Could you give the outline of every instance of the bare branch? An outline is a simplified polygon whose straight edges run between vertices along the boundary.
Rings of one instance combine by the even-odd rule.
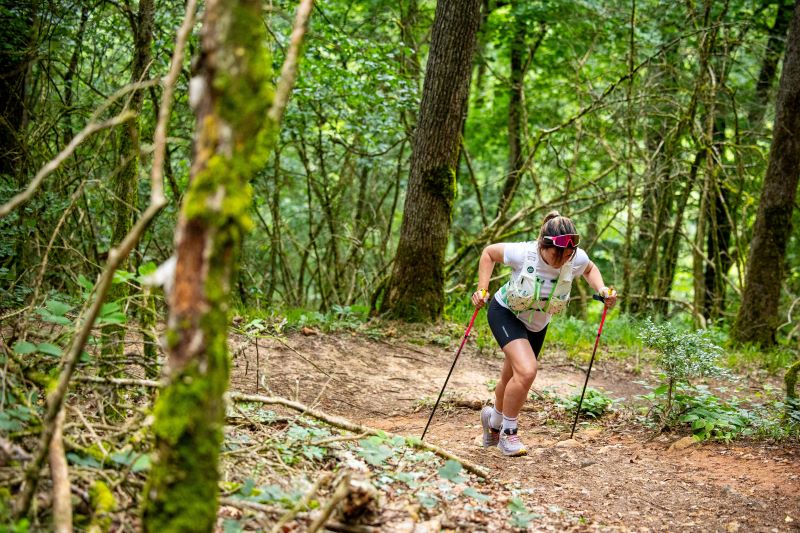
[[[84,317],[76,321],[77,329],[69,348],[62,360],[62,367],[57,386],[49,396],[48,409],[43,419],[39,445],[33,460],[28,464],[25,473],[25,483],[18,500],[16,508],[17,517],[28,513],[33,495],[39,478],[39,472],[46,456],[55,430],[56,417],[62,408],[68,387],[78,359],[82,352],[111,284],[115,270],[120,263],[131,251],[150,222],[166,203],[163,193],[163,165],[166,142],[166,132],[174,86],[182,65],[184,48],[192,29],[197,0],[188,0],[183,23],[179,30],[169,72],[164,84],[164,92],[154,142],[155,148],[153,170],[151,175],[152,187],[151,202],[142,216],[118,246],[109,250],[108,259],[95,288],[95,297]]]
[[[93,122],[89,124],[73,138],[71,142],[52,160],[39,170],[34,178],[25,190],[12,197],[8,202],[0,206],[0,218],[3,218],[20,205],[30,199],[39,187],[45,178],[58,168],[75,150],[85,139],[95,133],[104,129],[116,126],[134,118],[136,114],[130,111],[125,111],[108,120],[99,123]]]

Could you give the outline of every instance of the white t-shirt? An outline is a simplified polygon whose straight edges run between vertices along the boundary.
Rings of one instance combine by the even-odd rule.
[[[533,247],[538,250],[538,241],[531,242],[511,243],[504,243],[504,252],[503,263],[512,268],[511,279],[508,283],[516,280],[522,270],[529,247]],[[548,265],[537,253],[536,273],[542,283],[540,297],[548,298],[559,276],[560,270]],[[534,332],[541,331],[549,322],[552,316],[551,314],[536,310],[530,310],[517,313],[517,318],[521,320],[527,329]],[[590,262],[589,257],[583,249],[577,248],[573,261],[572,272],[574,280],[582,275]],[[510,310],[505,298],[507,284],[495,293],[495,298],[502,307]]]

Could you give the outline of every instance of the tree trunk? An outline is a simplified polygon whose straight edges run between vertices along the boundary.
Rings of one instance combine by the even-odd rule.
[[[112,186],[117,204],[113,223],[112,244],[118,242],[130,231],[137,202],[137,194],[139,159],[139,122],[138,118],[127,122],[125,127],[120,130],[119,141],[119,172],[112,175]],[[133,30],[134,38],[134,53],[131,72],[131,83],[141,82],[151,61],[151,49],[153,38],[154,14],[154,0],[139,0],[139,10]],[[132,111],[140,115],[145,94],[143,90],[133,91],[128,107]],[[112,289],[110,300],[126,296],[125,284],[118,284]],[[127,261],[121,268],[127,270]]]
[[[708,261],[705,265],[704,279],[705,291],[703,314],[707,319],[717,319],[722,317],[725,307],[725,297],[727,286],[725,279],[733,262],[730,252],[731,236],[733,231],[730,215],[731,196],[729,190],[721,180],[724,175],[720,166],[725,150],[725,121],[723,117],[717,117],[714,126],[714,144],[715,162],[707,199],[708,217],[708,226],[706,247]],[[715,158],[720,158],[718,163]]]
[[[24,168],[25,154],[22,144],[19,140],[25,117],[26,88],[30,63],[35,51],[32,41],[36,16],[36,3],[24,0],[9,0],[3,5],[9,16],[4,18],[0,33],[5,48],[0,55],[0,173],[20,178]]]
[[[792,215],[797,191],[800,157],[800,1],[795,6],[787,39],[786,50],[776,105],[776,113],[773,138],[768,166],[765,177],[748,258],[748,265],[742,302],[734,327],[734,338],[740,342],[752,342],[764,345],[775,344],[781,286],[784,276],[784,263],[786,251],[792,228]]]
[[[795,0],[777,0],[778,10],[773,26],[769,28],[767,42],[762,63],[757,80],[755,94],[748,115],[748,122],[751,132],[758,129],[762,123],[769,99],[769,93],[772,87],[780,58],[784,50],[786,34],[791,20]]]
[[[223,395],[228,385],[230,363],[227,349],[228,303],[242,237],[251,225],[248,215],[251,197],[250,175],[264,163],[274,139],[275,125],[267,117],[273,95],[269,54],[259,0],[207,0],[196,74],[193,83],[197,135],[189,188],[185,196],[176,232],[177,264],[174,289],[171,294],[167,338],[169,384],[162,391],[154,408],[155,453],[153,465],[144,492],[143,530],[148,531],[212,531],[215,525],[218,491],[218,452],[222,440],[225,410]]]
[[[510,77],[508,117],[508,157],[506,177],[497,208],[496,216],[503,217],[506,212],[519,184],[522,159],[522,146],[524,106],[524,79],[527,68],[526,55],[526,26],[519,20],[515,20],[511,41],[509,45],[510,67]],[[512,12],[514,12],[517,1],[513,0],[511,4]]]
[[[451,221],[456,186],[455,169],[459,157],[460,132],[469,86],[473,53],[480,19],[480,0],[440,0],[437,5],[419,115],[413,145],[411,169],[400,237],[392,277],[382,311],[394,317],[412,321],[436,319],[442,314],[444,303],[444,257]]]

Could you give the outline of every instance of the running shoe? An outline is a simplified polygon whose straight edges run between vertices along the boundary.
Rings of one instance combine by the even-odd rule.
[[[509,429],[502,432],[500,435],[499,441],[497,445],[501,452],[506,456],[521,456],[527,454],[527,450],[517,434],[517,429]]]
[[[490,421],[493,410],[493,406],[485,406],[481,412],[481,422],[483,430],[483,447],[487,448],[497,446],[500,439],[500,431],[491,427]]]

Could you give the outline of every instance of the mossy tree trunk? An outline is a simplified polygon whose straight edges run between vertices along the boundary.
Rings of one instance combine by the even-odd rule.
[[[111,241],[112,245],[121,242],[131,229],[134,215],[138,202],[138,192],[140,120],[138,116],[142,110],[145,91],[132,92],[128,108],[138,114],[135,119],[127,122],[120,130],[119,137],[118,172],[112,175],[111,186],[114,193],[115,206]],[[131,28],[134,36],[134,52],[131,73],[131,83],[142,81],[151,60],[151,49],[153,37],[154,15],[155,9],[153,0],[140,0],[138,14],[130,17]],[[104,358],[122,356],[124,349],[124,326],[111,325],[105,331],[102,354]],[[128,283],[118,283],[111,286],[108,297],[109,301],[116,301],[126,299],[129,293]],[[107,416],[115,416],[115,408],[117,393],[116,388],[110,388],[110,405],[106,412]],[[129,270],[129,263],[127,259],[120,265],[120,270]],[[143,329],[147,330],[150,324],[143,324]]]
[[[218,504],[218,454],[223,435],[225,409],[223,398],[229,379],[229,357],[227,349],[228,303],[242,238],[251,225],[248,214],[251,198],[250,176],[265,161],[274,140],[275,123],[266,117],[273,98],[269,56],[259,0],[207,0],[192,98],[197,119],[195,149],[189,187],[183,203],[176,232],[177,265],[174,289],[171,293],[167,337],[169,383],[160,394],[154,409],[155,452],[152,469],[144,491],[143,530],[157,532],[184,531],[213,531]]]
[[[792,217],[797,191],[800,163],[800,79],[800,1],[795,6],[786,44],[786,49],[776,105],[773,140],[749,252],[744,294],[733,330],[734,338],[740,342],[752,342],[764,345],[774,345],[779,318],[778,314],[787,245],[792,232]]]
[[[391,280],[380,310],[391,316],[411,321],[420,321],[440,318],[444,305],[444,256],[452,218],[452,208],[456,190],[455,173],[459,156],[460,136],[469,88],[472,61],[480,19],[480,0],[440,0],[437,4],[419,114],[413,144],[411,167],[400,237]]]

